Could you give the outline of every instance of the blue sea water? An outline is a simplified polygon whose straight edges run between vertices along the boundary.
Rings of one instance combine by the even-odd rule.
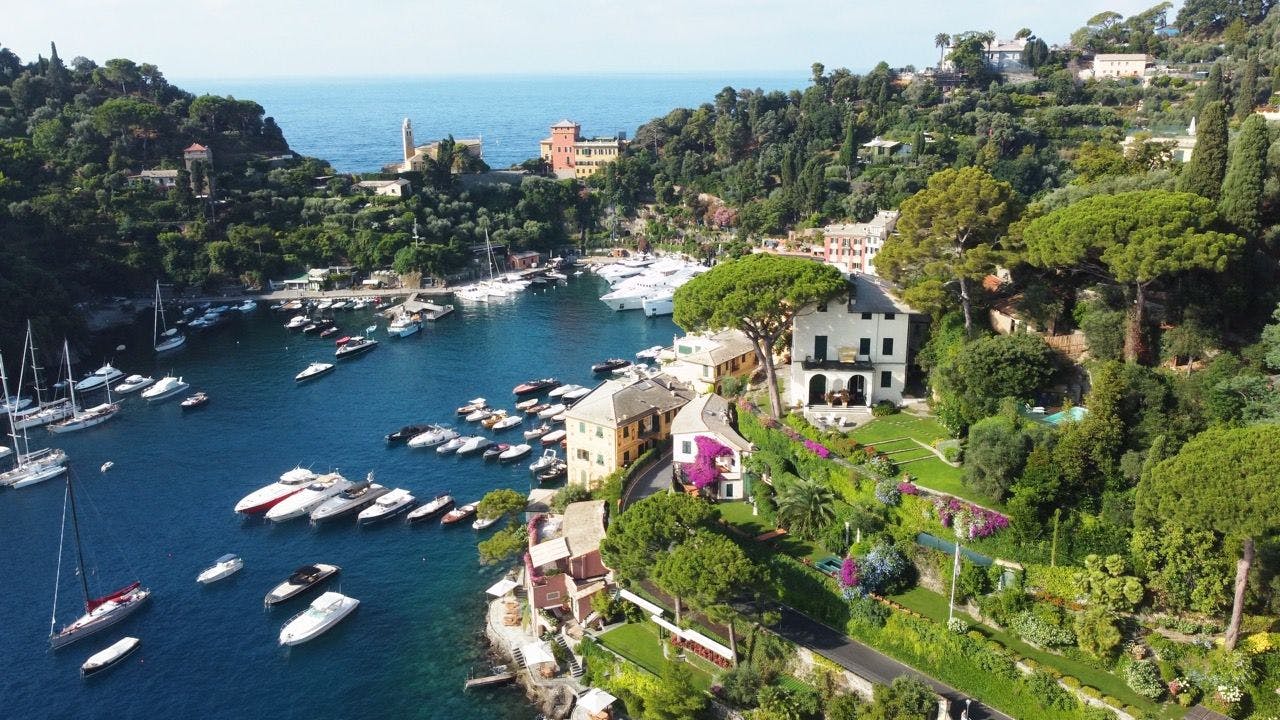
[[[332,359],[333,342],[291,333],[267,310],[190,340],[187,348],[159,359],[149,352],[150,319],[142,319],[130,334],[107,340],[128,345],[113,358],[125,372],[180,375],[213,398],[205,408],[183,412],[176,400],[150,405],[135,395],[125,398],[122,415],[99,427],[55,438],[39,429],[32,437],[67,449],[76,478],[92,590],[109,590],[137,578],[155,592],[148,606],[116,627],[52,654],[47,648],[64,489],[60,481],[0,493],[0,617],[5,618],[0,645],[7,669],[0,677],[0,706],[9,716],[29,718],[457,718],[532,718],[534,713],[516,689],[467,694],[460,689],[472,662],[481,657],[483,591],[504,569],[479,565],[473,529],[395,523],[365,530],[348,523],[313,530],[304,519],[278,525],[234,515],[237,499],[298,464],[359,479],[372,470],[378,482],[426,497],[448,490],[465,502],[496,488],[529,489],[528,459],[509,466],[386,445],[382,435],[410,422],[458,422],[453,410],[477,394],[511,408],[513,386],[531,377],[556,376],[567,382],[591,383],[590,363],[669,341],[677,331],[670,319],[612,312],[598,300],[604,282],[588,273],[559,288],[530,293],[504,304],[462,309],[410,338],[386,338],[374,352],[341,363],[334,373],[298,387],[292,376],[312,361]],[[333,562],[344,568],[332,587],[362,600],[356,613],[316,641],[287,650],[277,647],[278,628],[313,596],[265,611],[262,596],[299,565],[310,562]],[[130,660],[101,677],[82,682],[77,669],[86,657],[126,634],[141,638],[141,648]],[[79,589],[68,539],[57,618],[59,626],[78,616]],[[247,565],[238,575],[205,588],[195,583],[197,573],[227,551],[241,554]],[[374,321],[370,314],[338,314],[341,326],[355,332]],[[116,465],[105,474],[98,467],[110,459]]]
[[[586,136],[613,136],[622,131],[631,137],[640,125],[677,107],[694,107],[710,101],[724,87],[787,91],[805,86],[804,73],[757,75],[654,75],[433,77],[385,79],[273,80],[174,79],[188,92],[228,95],[257,101],[280,124],[291,147],[299,153],[326,159],[341,172],[369,172],[401,159],[401,122],[406,116],[412,120],[417,145],[452,135],[456,138],[482,137],[486,162],[496,169],[539,156],[539,140],[549,136],[550,124],[565,118],[578,122]]]

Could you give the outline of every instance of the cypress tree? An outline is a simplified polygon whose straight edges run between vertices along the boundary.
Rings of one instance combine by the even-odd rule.
[[[843,143],[840,149],[838,157],[838,164],[846,168],[846,179],[853,168],[856,153],[856,135],[855,131],[856,127],[856,120],[851,113],[846,122]]]
[[[1179,190],[1194,193],[1216,201],[1220,197],[1228,160],[1228,136],[1225,106],[1220,100],[1206,104],[1198,119],[1196,145],[1190,160],[1180,176]]]
[[[1256,61],[1250,57],[1245,63],[1235,104],[1235,117],[1242,119],[1253,113],[1257,95],[1258,70]]]
[[[1269,134],[1263,116],[1253,114],[1245,120],[1232,150],[1229,169],[1224,180],[1219,208],[1225,218],[1243,233],[1256,234],[1260,228],[1260,208],[1265,178],[1265,169],[1269,146]]]

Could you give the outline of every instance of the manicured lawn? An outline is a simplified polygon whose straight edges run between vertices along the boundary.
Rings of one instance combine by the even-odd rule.
[[[1075,677],[1084,684],[1097,688],[1105,695],[1110,695],[1127,703],[1151,712],[1161,712],[1161,717],[1181,717],[1180,707],[1162,708],[1137,695],[1117,676],[1079,661],[1032,647],[1009,633],[998,631],[976,622],[968,614],[956,613],[967,623],[990,638],[995,640],[1010,650],[1045,666],[1054,667],[1064,674]],[[895,601],[937,622],[945,624],[948,616],[948,598],[921,587],[915,587],[909,591],[889,597]]]
[[[749,537],[753,537],[770,531],[775,528],[771,523],[767,523],[763,517],[752,515],[753,506],[746,502],[722,502],[715,505],[722,519]]]
[[[724,502],[716,505],[723,520],[732,526],[749,539],[774,530],[776,526],[766,522],[761,516],[752,516],[752,505],[745,502]],[[797,559],[807,558],[812,562],[832,554],[819,543],[805,540],[791,535],[784,535],[761,543],[764,547],[768,547]],[[837,501],[837,508],[845,507],[845,503]]]
[[[905,438],[911,438],[929,446],[936,440],[951,437],[936,419],[901,412],[877,419],[852,431],[849,435],[860,443],[872,445],[899,462],[915,458],[924,458],[900,464],[900,470],[916,477],[920,485],[929,489],[950,494],[993,509],[1003,509],[1003,505],[967,487],[963,482],[963,470],[949,465],[927,450]]]
[[[607,632],[600,636],[600,641],[608,647],[637,665],[657,675],[661,675],[665,660],[660,639],[657,633],[657,626],[651,622],[643,623],[628,623]],[[709,664],[689,653],[692,684],[703,692],[709,690],[712,680]]]
[[[888,440],[905,437],[914,438],[928,445],[941,438],[950,438],[949,434],[938,421],[933,418],[919,416],[903,412],[875,419],[868,423],[853,430],[850,434],[857,441],[864,444],[874,444]]]

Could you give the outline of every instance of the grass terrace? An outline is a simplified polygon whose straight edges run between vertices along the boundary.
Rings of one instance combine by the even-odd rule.
[[[916,477],[919,485],[932,490],[953,495],[988,508],[1003,510],[1003,505],[967,487],[963,482],[964,470],[949,465],[921,444],[931,447],[936,440],[950,438],[949,432],[934,418],[902,412],[878,418],[850,432],[850,437],[865,445],[872,445],[897,463],[900,471]]]
[[[636,665],[656,675],[660,675],[665,661],[662,642],[658,635],[658,628],[652,621],[642,623],[628,623],[608,631],[599,637],[601,643]],[[691,672],[691,679],[694,686],[704,692],[709,691],[713,674],[719,670],[704,660],[688,652],[686,656]]]

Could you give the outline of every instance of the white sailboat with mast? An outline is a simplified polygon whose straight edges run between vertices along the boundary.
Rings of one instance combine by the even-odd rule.
[[[36,405],[13,414],[13,426],[15,430],[42,426],[71,417],[76,409],[71,402],[69,397],[52,397],[46,402],[46,390],[43,385],[34,342],[34,334],[29,319],[22,366],[19,378],[19,389],[23,383],[28,360],[32,370],[34,391],[36,399]]]
[[[11,422],[10,436],[16,464],[14,468],[0,474],[0,486],[8,486],[19,488],[38,483],[66,472],[65,463],[67,459],[66,453],[59,449],[47,448],[31,452],[24,427],[19,429],[13,422],[13,415],[11,411],[7,413]],[[0,389],[8,396],[7,376],[4,369],[3,357],[0,355]],[[19,436],[21,430],[21,442]]]
[[[71,417],[49,425],[48,429],[52,432],[60,434],[89,428],[100,424],[116,416],[121,409],[119,404],[111,401],[111,391],[109,383],[105,384],[107,395],[107,402],[83,410],[75,409],[75,386],[71,384],[71,403],[73,407],[73,413]],[[64,355],[66,356],[68,377],[71,377],[69,350],[68,343],[64,339]]]
[[[67,479],[59,547],[58,571],[55,581],[55,596],[49,636],[51,649],[57,649],[82,639],[111,626],[126,618],[142,606],[152,593],[149,589],[141,587],[140,581],[135,581],[110,593],[96,598],[91,596],[88,585],[71,475]],[[60,583],[63,544],[65,537],[67,508],[70,507],[76,555],[78,574],[84,599],[84,615],[57,631],[57,602]]]
[[[186,338],[176,328],[172,329],[167,328],[164,314],[159,280],[156,281],[155,310],[153,325],[153,346],[157,353],[170,351],[178,348],[185,344]]]

